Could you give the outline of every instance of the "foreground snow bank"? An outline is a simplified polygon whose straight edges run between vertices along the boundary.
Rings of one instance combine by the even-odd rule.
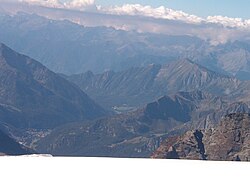
[[[30,155],[21,155],[21,157],[54,157],[50,154],[32,154]]]

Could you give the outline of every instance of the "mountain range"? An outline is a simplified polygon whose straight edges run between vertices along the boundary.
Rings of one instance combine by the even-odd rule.
[[[78,121],[86,119],[91,119],[105,115],[105,111],[101,107],[97,105],[84,93],[77,87],[49,70],[38,62],[26,56],[17,53],[3,44],[0,44],[0,98],[2,117],[4,118],[4,122],[13,124],[17,127],[36,128],[52,128],[66,122]]]
[[[193,62],[187,58],[182,60],[174,61],[163,65],[153,64],[143,67],[134,67],[120,72],[108,71],[101,74],[94,74],[89,71],[85,73],[68,76],[64,76],[65,78],[79,86],[84,91],[91,96],[100,104],[107,108],[122,107],[125,105],[129,107],[139,107],[164,95],[174,94],[180,91],[190,91],[199,90],[211,93],[218,96],[227,96],[230,98],[237,98],[248,92],[241,92],[249,89],[249,82],[239,80],[234,77],[226,76],[228,75],[219,74]]]
[[[249,145],[250,84],[250,70],[249,61],[250,43],[248,39],[240,40],[234,40],[216,44],[197,36],[187,35],[169,35],[150,32],[126,31],[104,26],[86,27],[67,20],[59,19],[54,20],[33,14],[21,12],[10,14],[6,12],[0,14],[0,155],[17,155],[34,153],[49,154],[56,156],[79,156],[157,158],[193,159],[212,160],[249,160]]]
[[[181,92],[174,95],[162,97],[155,102],[149,103],[145,107],[132,112],[120,114],[96,120],[91,122],[77,123],[62,126],[54,130],[48,135],[35,144],[35,150],[42,153],[49,153],[53,155],[80,156],[92,156],[125,157],[148,157],[158,148],[162,141],[170,136],[179,135],[188,130],[202,128],[211,128],[220,121],[221,117],[235,112],[246,113],[250,112],[249,105],[240,103],[232,104],[211,94],[198,91],[192,92]]]
[[[215,46],[203,39],[194,36],[186,35],[169,35],[131,31],[118,30],[111,27],[88,27],[76,24],[66,20],[53,20],[33,14],[19,12],[11,16],[5,13],[0,16],[0,40],[7,45],[19,52],[27,55],[37,60],[53,71],[69,75],[83,73],[89,70],[95,73],[101,73],[108,70],[119,71],[123,71],[133,67],[139,67],[151,64],[165,64],[169,62],[187,58],[196,63],[218,73],[234,76],[241,80],[249,80],[249,71],[250,73],[249,60],[250,43],[247,39],[229,42]]]
[[[15,139],[24,137],[19,135],[26,129],[52,129],[62,124],[75,121],[94,119],[109,114],[105,110],[98,105],[76,86],[52,72],[38,62],[26,56],[17,53],[3,44],[0,44],[0,122],[5,125],[5,130],[8,135]],[[21,130],[17,132],[18,128]]]
[[[149,157],[160,145],[166,139],[172,136],[180,135],[189,130],[196,129],[208,129],[219,123],[221,118],[231,113],[250,113],[250,101],[247,96],[249,90],[247,81],[240,81],[233,77],[223,75],[209,70],[186,59],[181,60],[163,65],[149,65],[145,67],[136,67],[120,72],[107,72],[96,75],[90,72],[84,74],[69,76],[55,74],[35,60],[14,51],[1,43],[0,54],[1,73],[0,71],[1,91],[0,121],[5,126],[0,129],[12,140],[26,146],[25,148],[33,150],[38,153],[47,153],[58,156],[99,156],[122,157]],[[128,101],[130,105],[134,105],[135,109],[114,115],[103,109],[87,96],[77,85],[81,86],[84,91],[92,92],[93,97],[97,100],[95,93],[104,99],[110,97],[117,106],[121,96],[126,97],[127,101],[121,100],[120,104]]]
[[[12,154],[29,153],[16,142],[22,142],[23,138],[29,139],[33,137],[26,134],[31,133],[43,136],[40,130],[37,134],[35,129],[52,129],[64,123],[94,119],[108,114],[108,112],[98,105],[76,86],[58,75],[52,72],[38,62],[24,55],[17,53],[3,44],[0,44],[0,122],[2,126],[0,127],[1,135],[2,144],[1,152],[5,154]],[[8,144],[5,149],[4,144]],[[25,131],[31,129],[32,131]]]

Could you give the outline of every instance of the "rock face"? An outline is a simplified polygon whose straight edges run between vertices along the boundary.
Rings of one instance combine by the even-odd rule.
[[[0,44],[0,121],[10,124],[16,127],[29,128],[53,128],[61,124],[71,122],[92,119],[105,115],[105,111],[101,107],[96,104],[84,93],[76,86],[52,72],[36,61],[26,56],[17,53],[3,44]]]
[[[237,113],[235,114],[229,114],[222,120],[218,126],[212,129],[202,130],[189,131],[181,136],[172,137],[168,139],[156,150],[152,156],[154,158],[186,159],[216,160],[243,161],[250,161],[250,114],[243,114]]]

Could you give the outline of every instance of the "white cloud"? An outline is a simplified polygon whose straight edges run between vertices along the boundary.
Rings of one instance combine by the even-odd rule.
[[[59,0],[19,0],[19,2],[22,2],[31,4],[44,6],[49,7],[59,8],[63,8],[62,4],[61,3]]]
[[[38,5],[47,7],[58,8],[72,9],[81,10],[96,9],[95,2],[95,0],[72,0],[65,2],[64,3],[59,0],[19,0],[19,2],[23,2],[34,5]]]
[[[197,24],[202,23],[209,23],[220,24],[226,27],[245,28],[250,28],[250,20],[244,20],[240,18],[232,18],[220,16],[209,16],[206,18],[202,18],[195,15],[184,13],[186,12],[171,9],[161,6],[157,8],[154,8],[150,6],[145,6],[138,4],[125,4],[121,6],[116,6],[106,7],[96,6],[95,0],[69,0],[63,3],[59,0],[18,0],[21,2],[25,2],[31,4],[39,5],[48,7],[59,8],[79,10],[85,11],[83,10],[97,10],[102,13],[117,15],[129,15],[138,16],[151,17],[160,19],[175,20],[183,21],[189,23],[193,23]]]
[[[94,9],[92,8],[96,9],[95,0],[74,0],[67,2],[63,4],[65,8],[80,10],[86,10],[86,8],[89,9]]]
[[[246,20],[239,18],[232,18],[220,16],[210,16],[206,18],[203,18],[180,11],[173,10],[162,6],[157,8],[154,8],[150,6],[143,6],[139,4],[128,4],[121,6],[106,7],[96,6],[94,0],[73,0],[62,3],[62,0],[17,0],[19,1],[42,6],[60,8],[56,10],[52,9],[41,9],[38,7],[31,8],[27,6],[13,6],[12,12],[25,11],[29,13],[33,13],[53,19],[58,20],[67,19],[78,24],[92,27],[99,26],[103,26],[130,31],[134,30],[140,32],[145,32],[158,33],[170,35],[187,35],[196,36],[209,41],[215,45],[229,41],[245,39],[250,39],[250,19]],[[89,14],[83,10],[95,11],[95,14]],[[73,9],[72,11],[64,11],[66,10]]]
[[[212,23],[221,24],[225,26],[231,27],[246,28],[250,27],[250,20],[244,20],[241,18],[232,18],[220,16],[208,16],[206,20],[208,23]]]
[[[194,15],[190,15],[182,11],[177,11],[167,8],[166,8],[163,6],[157,7],[159,8],[154,8],[150,6],[143,6],[139,4],[126,4],[122,6],[117,6],[105,8],[99,7],[99,10],[110,14],[125,15],[134,15],[150,17],[166,19],[173,20],[178,20],[195,23],[199,23],[199,22],[203,21],[203,19],[199,17]]]
[[[65,3],[71,5],[72,7],[76,7],[77,8],[78,7],[87,6],[95,4],[95,1],[93,0],[73,0],[68,3]]]
[[[250,28],[250,19],[248,20],[244,20],[240,18],[234,18],[219,16],[209,16],[206,18],[202,18],[195,15],[184,13],[186,12],[171,9],[161,6],[157,8],[154,8],[150,6],[143,6],[139,4],[126,4],[122,6],[116,6],[105,8],[99,7],[99,11],[105,12],[110,14],[123,15],[133,15],[151,17],[164,19],[173,20],[178,20],[183,21],[189,23],[211,23],[220,24],[226,27],[246,28]]]

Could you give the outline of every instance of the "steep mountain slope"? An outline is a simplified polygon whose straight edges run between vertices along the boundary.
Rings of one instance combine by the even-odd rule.
[[[13,139],[10,137],[0,129],[0,156],[3,155],[23,155],[28,154],[35,153],[34,151],[30,150],[27,148],[23,146],[18,143]],[[2,122],[1,124],[0,122],[0,128],[1,126]]]
[[[249,161],[250,153],[250,114],[238,114],[230,114],[223,119],[217,127],[212,129],[202,130],[189,131],[181,136],[172,137],[166,140],[156,151],[152,156],[154,158],[163,158],[186,159],[192,159],[215,160],[224,160]]]
[[[130,106],[139,106],[154,100],[165,94],[173,94],[179,91],[184,91],[203,90],[218,95],[225,95],[237,91],[241,88],[242,82],[234,78],[218,74],[194,63],[188,59],[184,59],[179,61],[175,61],[171,63],[163,65],[154,65],[154,64],[144,67],[133,68],[120,72],[114,72],[110,71],[100,74],[95,75],[91,72],[87,72],[83,74],[68,76],[64,76],[69,80],[73,82],[80,87],[84,91],[95,99],[96,101],[104,106],[110,107],[115,106],[120,106],[127,103]],[[249,88],[249,83],[244,85],[244,89]]]
[[[212,120],[211,124],[202,122],[196,124],[196,128],[210,127],[213,122],[217,124],[221,117],[229,112],[246,112],[250,113],[248,106],[244,109],[242,104],[234,105],[235,108],[233,108],[221,99],[210,94],[197,91],[192,92],[182,92],[175,95],[165,96],[154,102],[147,105],[142,109],[130,113],[113,116],[86,123],[77,123],[63,126],[55,130],[36,144],[35,148],[38,152],[47,153],[54,155],[81,156],[93,156],[126,157],[149,157],[152,152],[158,148],[160,143],[169,136],[178,135],[192,128],[192,122],[199,120],[205,120],[208,116]],[[212,114],[219,114],[217,117]]]
[[[13,106],[8,105],[4,104],[0,104],[0,122],[5,123],[7,123],[11,125],[15,125],[19,127],[25,127],[26,123],[26,119],[23,116],[20,110]]]
[[[12,124],[17,127],[36,128],[52,128],[61,124],[89,119],[93,119],[106,114],[105,111],[97,105],[84,93],[77,87],[59,76],[29,57],[19,54],[2,44],[0,44],[0,115],[1,113],[0,121]]]

